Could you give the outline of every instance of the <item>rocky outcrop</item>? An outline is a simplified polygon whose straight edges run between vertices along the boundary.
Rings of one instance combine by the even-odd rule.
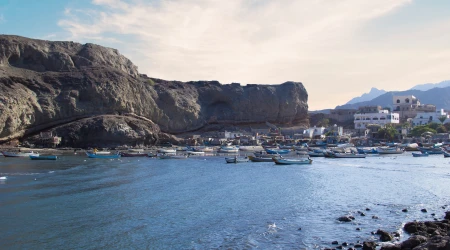
[[[307,92],[301,83],[289,82],[278,85],[247,85],[233,84],[223,85],[216,81],[183,82],[155,79],[139,74],[135,65],[116,50],[92,44],[80,44],[72,42],[53,42],[14,36],[0,36],[0,142],[29,135],[47,129],[70,124],[75,125],[78,120],[96,116],[134,114],[135,118],[144,122],[148,120],[155,123],[163,132],[174,134],[192,131],[219,124],[228,124],[232,125],[265,123],[266,121],[277,124],[308,126],[307,109]]]

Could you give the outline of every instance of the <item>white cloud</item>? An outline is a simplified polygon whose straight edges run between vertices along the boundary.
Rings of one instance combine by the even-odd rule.
[[[422,78],[416,79],[415,75],[443,77],[440,67],[425,69],[423,63],[415,62],[411,50],[418,57],[428,57],[430,41],[423,41],[421,45],[402,46],[401,42],[412,37],[406,35],[397,40],[384,41],[380,39],[378,44],[367,40],[363,36],[366,23],[395,11],[411,2],[410,0],[278,0],[235,0],[231,1],[215,0],[198,0],[144,1],[125,2],[120,0],[93,0],[98,10],[65,10],[66,18],[59,21],[59,25],[71,34],[70,40],[95,42],[116,47],[139,67],[140,72],[156,77],[171,80],[219,80],[225,83],[233,82],[272,84],[290,80],[303,82],[309,92],[311,109],[331,107],[341,104],[373,86],[392,89],[395,82],[404,81],[411,85],[422,82]],[[435,58],[430,58],[429,63],[440,63],[450,59],[448,51],[443,55],[434,50]],[[439,81],[444,79],[428,79],[423,82]]]

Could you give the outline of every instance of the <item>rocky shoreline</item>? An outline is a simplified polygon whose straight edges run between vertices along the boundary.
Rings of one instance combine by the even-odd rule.
[[[446,211],[443,220],[436,218],[431,221],[415,221],[407,222],[402,228],[403,232],[410,236],[403,241],[399,240],[402,238],[399,232],[393,232],[391,233],[381,229],[371,232],[372,235],[378,238],[378,240],[372,240],[352,242],[343,242],[335,241],[331,242],[331,247],[324,248],[325,250],[344,249],[353,250],[357,249],[370,250],[374,250],[378,249],[383,250],[407,250],[411,249],[418,250],[450,250],[450,211]],[[339,222],[344,223],[351,222],[357,219],[351,215],[347,215],[336,218]],[[364,212],[357,211],[360,216],[367,216]],[[420,212],[427,213],[427,209],[422,209]],[[373,214],[372,219],[378,219],[378,217]],[[407,213],[408,209],[403,209],[402,212]],[[441,209],[446,209],[448,206],[442,206]],[[370,209],[366,207],[366,211],[370,211]],[[435,217],[435,213],[430,214]],[[361,230],[360,228],[356,228],[356,230]]]

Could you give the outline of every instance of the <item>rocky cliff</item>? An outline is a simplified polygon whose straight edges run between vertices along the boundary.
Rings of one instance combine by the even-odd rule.
[[[215,81],[183,82],[155,79],[139,74],[135,65],[116,50],[92,44],[80,44],[72,42],[54,42],[2,35],[0,39],[0,142],[22,137],[41,131],[63,127],[72,129],[59,130],[64,136],[77,133],[73,128],[84,128],[86,132],[92,125],[103,138],[118,131],[110,128],[119,126],[127,127],[131,123],[136,125],[136,119],[142,121],[142,126],[132,128],[131,139],[140,139],[146,142],[157,140],[157,134],[161,131],[174,134],[201,129],[210,124],[249,124],[269,122],[280,124],[307,125],[307,92],[301,83],[289,82],[278,85],[252,85],[242,86],[238,84],[223,85]],[[92,119],[97,116],[96,121],[86,121],[80,126],[81,119]],[[93,136],[80,131],[81,141],[83,137]],[[101,128],[109,133],[100,133]],[[98,117],[109,115],[104,119]],[[99,119],[106,122],[99,123]]]

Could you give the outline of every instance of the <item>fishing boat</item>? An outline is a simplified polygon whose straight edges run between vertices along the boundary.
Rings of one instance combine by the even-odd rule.
[[[189,155],[193,155],[200,156],[205,155],[205,152],[199,151],[187,151],[186,153]]]
[[[444,157],[446,158],[450,157],[450,153],[448,152],[444,152]]]
[[[167,154],[174,154],[176,153],[176,149],[168,148],[162,148],[158,149],[159,154],[160,153]]]
[[[334,153],[334,158],[366,158],[366,155],[364,154],[346,153]]]
[[[261,146],[240,146],[239,149],[241,151],[251,151],[251,152],[264,150],[265,149]]]
[[[181,155],[167,154],[162,154],[158,156],[161,159],[185,159],[189,156],[185,155]]]
[[[240,163],[247,162],[250,160],[246,157],[247,158],[230,157],[229,158],[225,158],[227,164],[228,163]]]
[[[414,157],[428,157],[429,155],[427,152],[423,153],[417,153],[413,152],[412,155]]]
[[[223,153],[237,153],[239,150],[240,149],[234,146],[224,146],[220,148],[218,152]]]
[[[313,160],[309,159],[310,158],[306,158],[292,159],[275,157],[272,160],[278,165],[296,165],[307,164],[311,164]]]
[[[361,154],[378,154],[378,151],[374,148],[356,148],[358,153]]]
[[[108,155],[112,153],[109,151],[103,150],[99,151],[96,149],[95,149],[91,152],[89,152],[97,155]]]
[[[119,154],[111,154],[107,155],[90,153],[91,152],[86,152],[86,154],[88,157],[89,158],[106,159],[117,159],[121,157],[121,155]]]
[[[436,148],[432,147],[428,148],[424,147],[418,147],[418,150],[423,153],[434,154],[442,154],[445,152],[441,149],[443,148],[437,147]]]
[[[6,151],[2,152],[2,154],[6,157],[24,157],[35,156],[39,156],[39,154],[38,153],[34,153],[33,151],[25,153],[23,152],[4,152]]]
[[[148,154],[141,151],[142,152],[120,152],[121,157],[148,157]]]
[[[36,155],[31,155],[29,156],[31,160],[57,160],[57,156],[55,155],[48,155],[44,156],[42,155],[34,156]]]
[[[272,149],[266,148],[266,152],[269,154],[287,154],[292,151],[288,149]]]
[[[379,154],[402,154],[404,151],[401,149],[397,147],[378,147],[377,150]]]
[[[273,156],[248,156],[249,160],[253,162],[273,162]]]

